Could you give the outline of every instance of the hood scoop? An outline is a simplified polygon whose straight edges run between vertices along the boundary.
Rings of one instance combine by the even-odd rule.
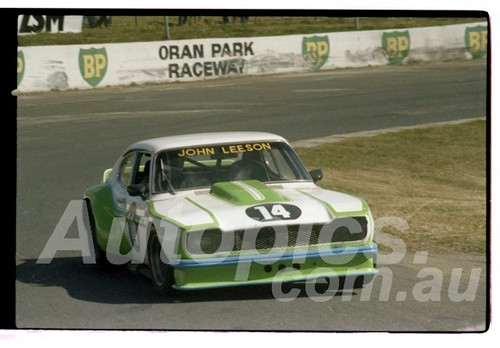
[[[230,204],[238,206],[252,205],[264,203],[284,202],[289,201],[284,196],[270,188],[258,180],[245,180],[247,181],[242,181],[220,182],[213,185],[210,191],[210,195],[218,198]]]

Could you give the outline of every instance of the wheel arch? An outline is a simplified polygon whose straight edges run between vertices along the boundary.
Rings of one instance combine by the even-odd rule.
[[[114,205],[111,194],[111,190],[108,184],[99,184],[101,185],[96,185],[88,189],[85,194],[83,199],[87,206],[87,210],[89,215],[89,219],[94,219],[94,226],[98,244],[101,249],[106,250],[106,248],[111,227],[114,216]]]

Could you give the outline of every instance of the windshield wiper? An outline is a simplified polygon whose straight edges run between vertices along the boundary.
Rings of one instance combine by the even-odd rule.
[[[162,179],[167,182],[167,183],[172,194],[176,195],[176,192],[173,187],[171,183],[166,174],[164,167],[163,159],[160,159],[160,164],[162,176]]]

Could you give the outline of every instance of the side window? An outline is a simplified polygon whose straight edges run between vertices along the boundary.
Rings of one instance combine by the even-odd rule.
[[[150,170],[150,166],[151,162],[150,163],[151,155],[148,153],[139,153],[137,171],[133,181],[134,184],[144,184],[146,187],[147,190],[149,187]]]
[[[120,167],[119,177],[120,183],[126,187],[130,185],[131,174],[132,172],[134,162],[135,154],[136,153],[132,153],[128,155],[123,159],[123,160]]]

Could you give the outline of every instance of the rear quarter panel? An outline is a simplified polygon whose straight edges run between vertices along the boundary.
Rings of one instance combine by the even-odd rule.
[[[90,205],[91,211],[94,217],[97,240],[98,244],[102,250],[106,250],[110,235],[112,225],[115,218],[124,218],[125,214],[117,210],[113,201],[111,188],[108,183],[105,183],[93,186],[86,191],[85,198]],[[120,253],[125,254],[130,250],[130,246],[124,235],[123,236],[120,245]]]

